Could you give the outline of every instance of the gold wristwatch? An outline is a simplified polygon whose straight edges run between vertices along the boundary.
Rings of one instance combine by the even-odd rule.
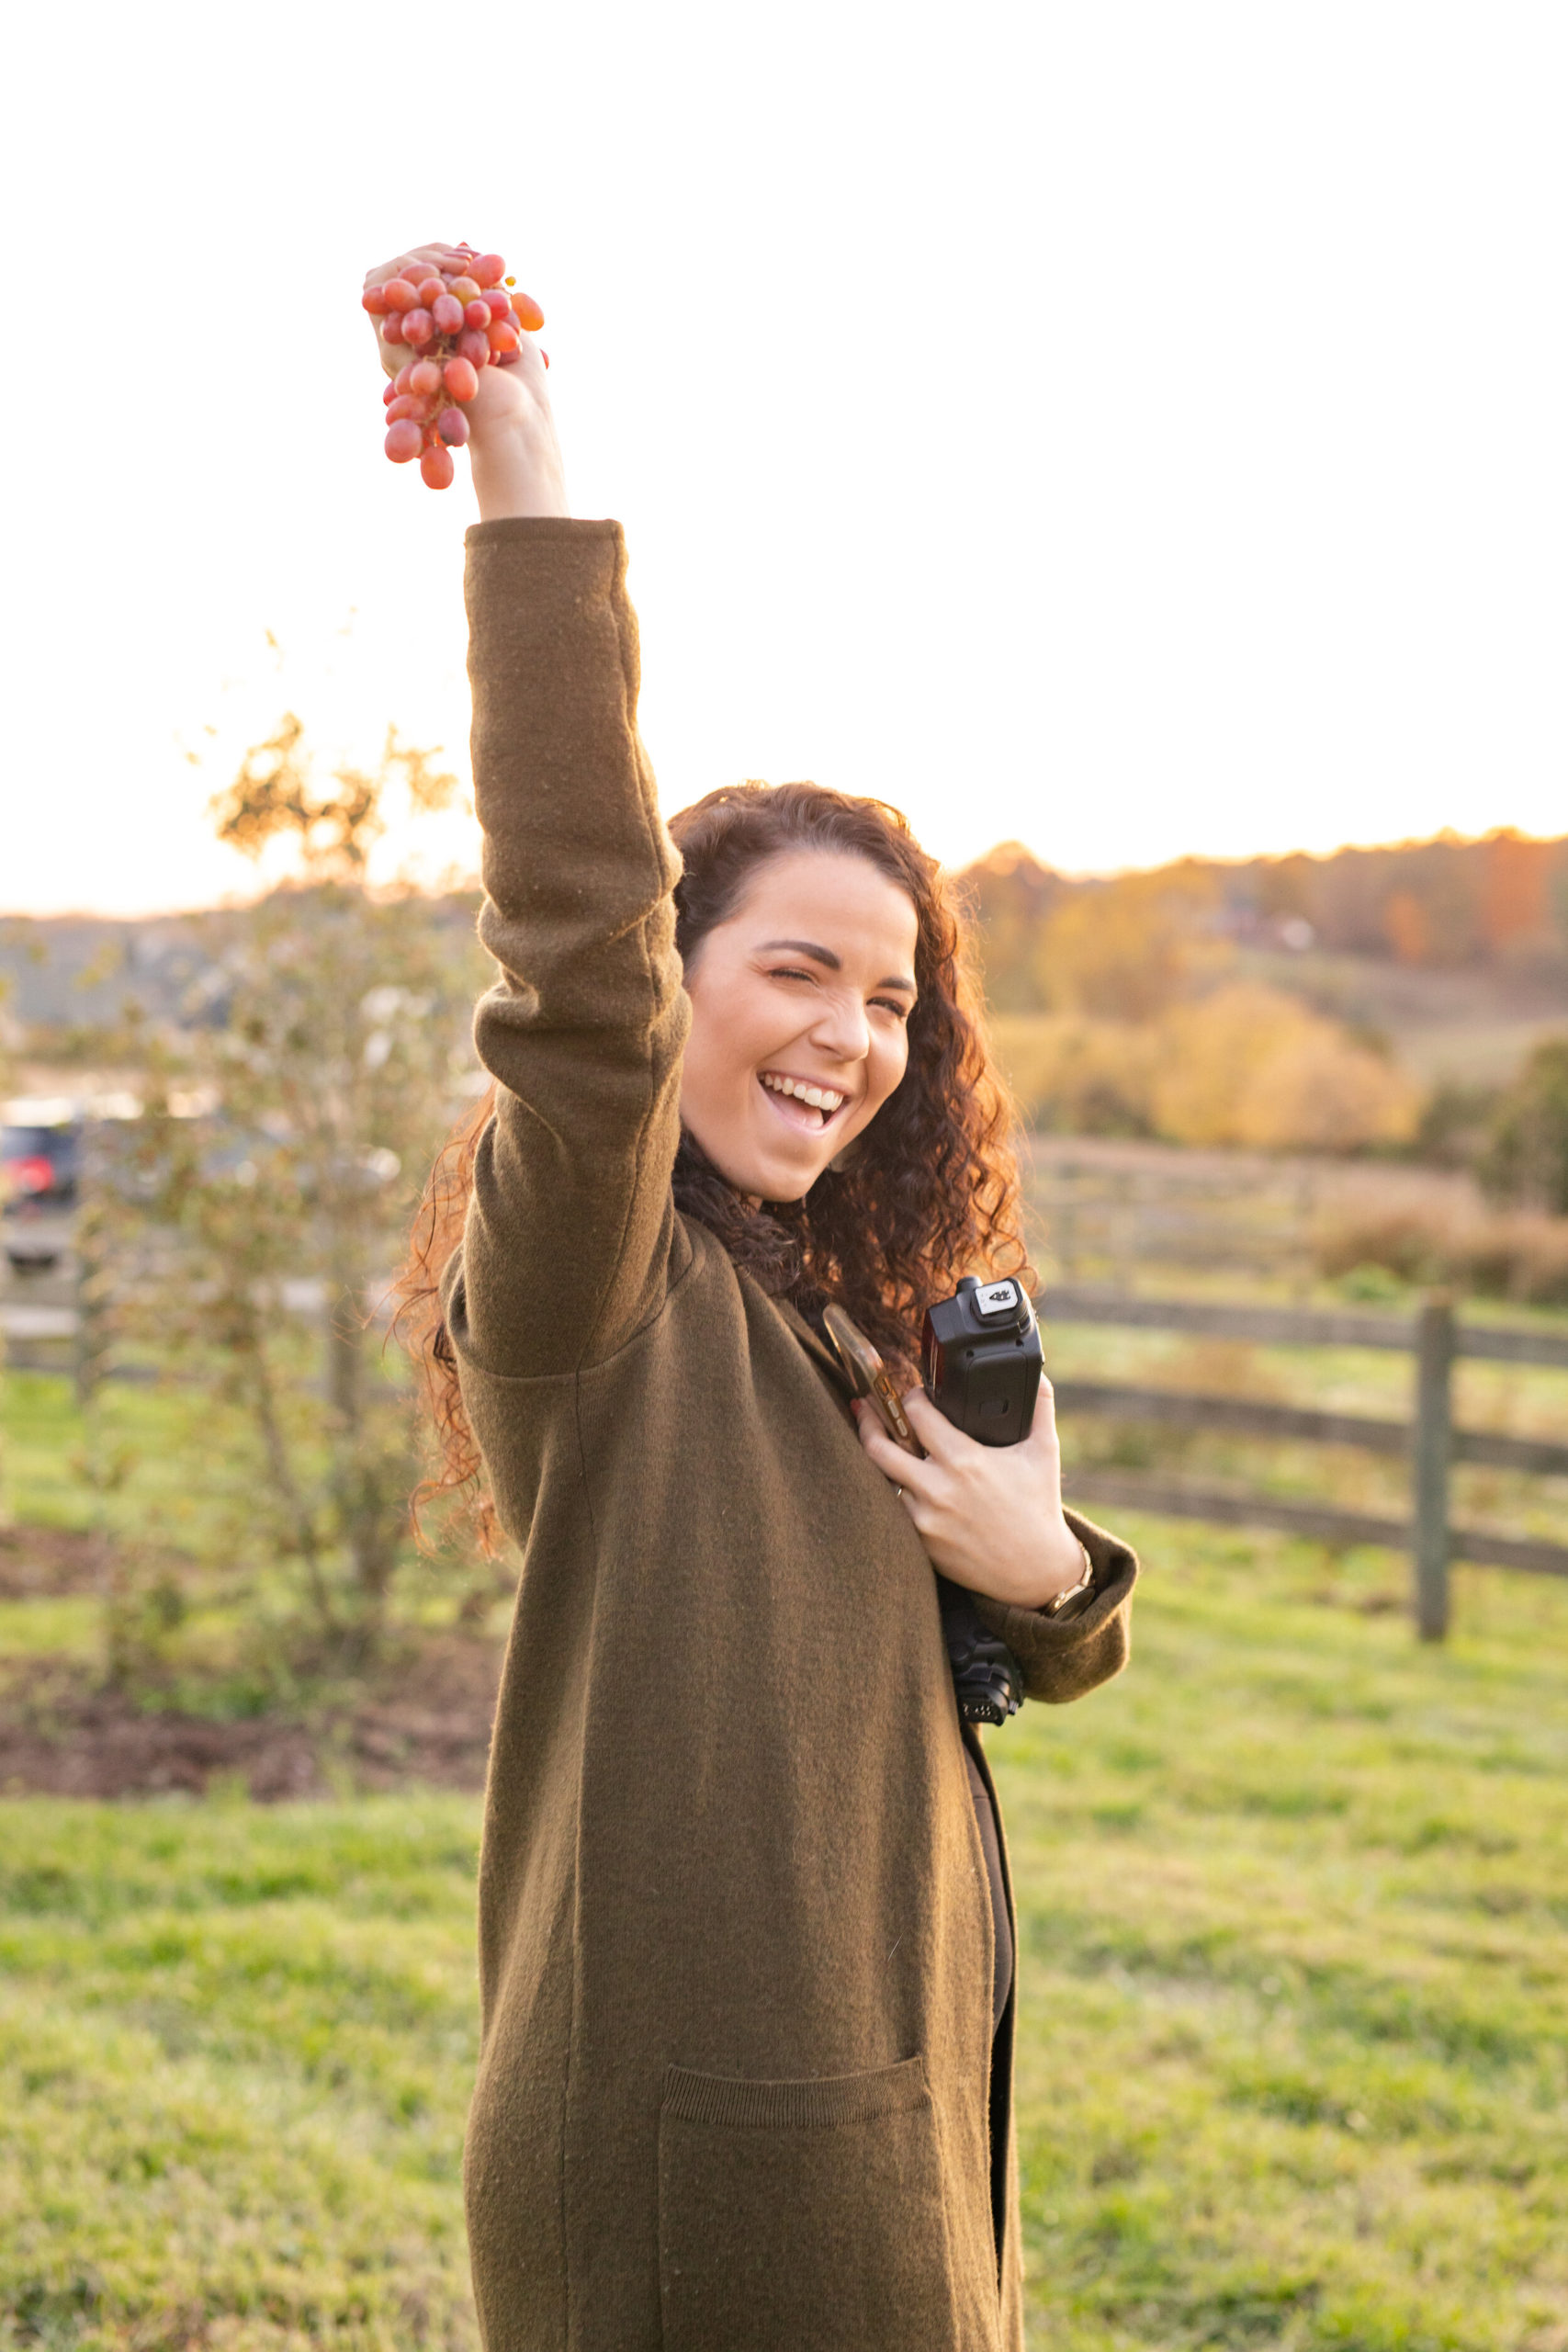
[[[1060,1619],[1078,1614],[1093,1597],[1094,1586],[1094,1567],[1086,1545],[1078,1539],[1084,1565],[1079,1579],[1043,1605],[1041,1613],[1054,1619]]]

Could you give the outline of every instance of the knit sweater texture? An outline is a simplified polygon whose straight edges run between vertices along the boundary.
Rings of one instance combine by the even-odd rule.
[[[639,654],[618,525],[540,518],[479,525],[468,536],[474,779],[486,845],[481,935],[500,971],[476,1014],[477,1047],[501,1091],[479,1150],[465,1236],[443,1284],[466,1405],[522,1569],[499,1699],[485,1807],[479,1902],[482,2048],[464,2161],[472,2268],[486,2352],[1019,2352],[1022,2339],[1010,2077],[1012,1994],[994,2044],[992,1912],[930,1561],[903,1507],[860,1447],[837,1364],[800,1317],[770,1297],[672,1204],[682,1055],[691,1016],[673,942],[674,854],[636,727]],[[1070,1701],[1123,1665],[1134,1561],[1117,1540],[1075,1518],[1097,1570],[1094,1603],[1069,1623],[987,1601],[981,1611],[1020,1657],[1031,1698]]]

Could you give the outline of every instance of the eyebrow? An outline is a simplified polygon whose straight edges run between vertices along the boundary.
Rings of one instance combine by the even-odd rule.
[[[842,969],[841,960],[835,953],[817,944],[798,939],[780,939],[763,943],[760,952],[764,953],[785,951],[801,954],[835,972]],[[874,984],[878,987],[895,989],[913,996],[918,994],[916,984],[912,979],[897,975],[886,977]]]

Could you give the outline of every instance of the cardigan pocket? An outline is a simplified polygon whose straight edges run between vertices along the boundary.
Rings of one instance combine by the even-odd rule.
[[[662,2343],[671,2352],[949,2352],[956,2338],[942,2166],[933,2106],[919,2056],[886,2068],[848,2076],[785,2081],[735,2080],[670,2067],[665,2077],[659,2141],[659,2223]]]

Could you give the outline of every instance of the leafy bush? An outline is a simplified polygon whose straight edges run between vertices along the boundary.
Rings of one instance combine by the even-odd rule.
[[[1333,1214],[1323,1221],[1315,1236],[1314,1253],[1319,1271],[1333,1279],[1349,1279],[1380,1268],[1411,1284],[1449,1286],[1462,1292],[1538,1305],[1568,1305],[1568,1219],[1525,1214],[1481,1217],[1413,1205],[1393,1210]]]
[[[1408,1077],[1353,1038],[1346,1029],[1279,990],[1234,983],[1170,1007],[1150,1022],[1115,1021],[1074,1014],[997,1018],[991,1028],[998,1057],[1028,1117],[1042,1129],[1099,1135],[1151,1136],[1186,1145],[1339,1151],[1401,1140],[1413,1133],[1420,1110],[1419,1093]]]
[[[378,1318],[429,1167],[472,1064],[464,1032],[481,959],[475,944],[455,956],[428,900],[413,891],[372,894],[362,871],[390,772],[399,768],[416,804],[439,807],[454,780],[435,775],[428,754],[389,743],[378,775],[340,774],[327,793],[315,790],[297,720],[251,754],[217,809],[221,835],[255,853],[280,836],[296,848],[299,876],[234,920],[220,969],[227,1017],[142,1041],[148,1102],[117,1168],[107,1171],[83,1239],[102,1264],[117,1342],[209,1388],[224,1434],[196,1438],[187,1478],[218,1507],[203,1522],[206,1589],[283,1662],[360,1666],[381,1642],[423,1448],[420,1395]],[[110,1650],[125,1673],[168,1649],[183,1621],[176,1596],[132,1589],[117,1595]]]
[[[1525,1202],[1559,1216],[1568,1216],[1568,1036],[1548,1038],[1538,1045],[1498,1105],[1478,1170],[1485,1189],[1498,1199]]]

